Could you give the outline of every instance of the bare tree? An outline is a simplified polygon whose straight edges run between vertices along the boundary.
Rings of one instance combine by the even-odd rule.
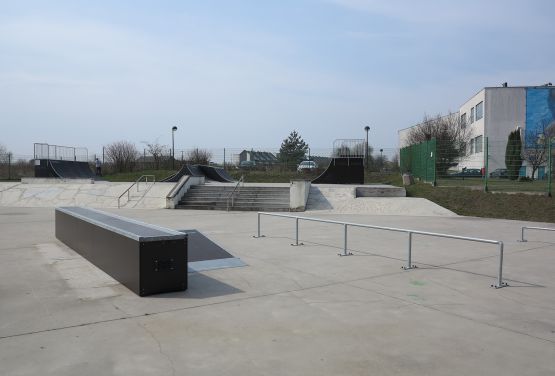
[[[3,144],[0,144],[0,163],[7,163],[9,159],[11,153],[9,151]]]
[[[194,164],[209,165],[212,154],[211,152],[205,149],[203,149],[195,148],[194,150],[188,151],[186,155],[186,159],[187,163],[192,164]]]
[[[552,137],[555,137],[555,125],[548,126],[548,124],[544,122],[540,131],[535,135],[527,135],[527,139],[522,152],[522,157],[532,168],[532,177],[533,179],[538,168],[547,162],[549,157],[549,143]]]
[[[112,164],[116,171],[121,172],[125,172],[132,171],[135,165],[136,160],[139,154],[137,149],[134,144],[128,141],[122,141],[115,142],[105,146],[105,153],[109,162]]]
[[[409,133],[407,139],[408,144],[411,145],[436,139],[436,169],[439,174],[445,174],[448,168],[452,166],[459,158],[464,157],[467,153],[466,149],[471,137],[471,133],[465,120],[461,119],[458,113],[451,113],[445,116],[439,114],[434,117],[424,116],[422,123],[412,128]]]
[[[155,142],[147,143],[149,142],[146,143],[148,152],[152,157],[154,161],[155,165],[155,169],[159,169],[164,153],[168,148],[166,145],[162,145],[156,140]]]

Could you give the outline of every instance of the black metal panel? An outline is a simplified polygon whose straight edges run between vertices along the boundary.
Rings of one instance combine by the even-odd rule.
[[[312,181],[313,184],[364,184],[364,162],[363,158],[333,158],[328,167],[321,175]]]
[[[137,239],[112,230],[81,218],[66,210],[55,209],[55,229],[56,237],[105,272],[137,294],[141,296],[159,293],[185,290],[187,286],[187,237],[182,235],[176,235],[174,240],[167,237],[162,240],[144,241],[144,237]],[[80,211],[79,215],[83,217],[86,213]],[[91,214],[99,212],[91,210]]]

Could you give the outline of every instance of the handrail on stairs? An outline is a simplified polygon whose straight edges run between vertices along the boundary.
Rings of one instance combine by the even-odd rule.
[[[229,211],[230,209],[230,200],[231,202],[231,207],[235,206],[234,205],[235,194],[238,194],[240,191],[240,187],[244,185],[244,176],[243,174],[237,182],[234,188],[231,193],[227,196],[226,201],[226,210]]]
[[[127,198],[129,203],[130,197],[130,191],[132,187],[136,185],[137,187],[137,193],[139,190],[139,184],[140,182],[144,177],[145,183],[148,183],[148,178],[151,177],[154,184],[155,180],[155,175],[142,175],[125,190],[118,198],[118,208],[120,208],[120,201],[123,196],[127,193]]]

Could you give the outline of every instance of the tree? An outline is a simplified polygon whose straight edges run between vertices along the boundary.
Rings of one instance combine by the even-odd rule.
[[[203,149],[196,148],[192,150],[187,152],[186,157],[187,163],[192,164],[209,165],[212,154],[210,151]]]
[[[132,171],[135,165],[136,160],[139,154],[134,144],[128,141],[122,141],[115,142],[105,146],[105,153],[108,160],[118,172],[125,172]]]
[[[2,144],[0,144],[0,163],[7,163],[11,154],[7,148]]]
[[[519,175],[519,171],[523,161],[522,154],[522,144],[521,140],[520,129],[517,129],[509,134],[506,149],[505,158],[505,162],[507,170],[508,177],[512,180],[516,180]]]
[[[282,163],[289,164],[297,164],[304,159],[309,147],[298,133],[294,129],[286,139],[284,139],[281,145],[279,155],[279,159]]]
[[[439,175],[445,175],[448,168],[456,164],[460,158],[466,156],[467,152],[466,148],[471,138],[471,134],[467,122],[460,117],[458,113],[451,113],[445,116],[439,114],[434,117],[424,116],[422,123],[412,128],[409,132],[407,138],[408,145],[416,144],[436,139],[436,170]]]
[[[527,135],[527,138],[524,150],[522,152],[522,157],[532,168],[532,179],[534,176],[539,167],[547,162],[549,157],[549,143],[551,138],[555,136],[555,127],[553,126],[549,127],[547,123],[543,123],[541,129],[536,133],[538,134]]]
[[[150,143],[146,143],[148,152],[152,157],[154,161],[156,170],[160,168],[160,163],[162,159],[165,150],[169,148],[165,145],[160,145],[157,139],[155,142]]]

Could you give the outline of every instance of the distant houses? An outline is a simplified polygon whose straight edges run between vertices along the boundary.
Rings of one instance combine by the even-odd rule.
[[[254,162],[255,165],[266,166],[270,166],[278,163],[278,160],[275,154],[268,152],[259,151],[255,151],[251,150],[252,151],[243,150],[239,155],[239,163],[243,162],[248,161]]]

